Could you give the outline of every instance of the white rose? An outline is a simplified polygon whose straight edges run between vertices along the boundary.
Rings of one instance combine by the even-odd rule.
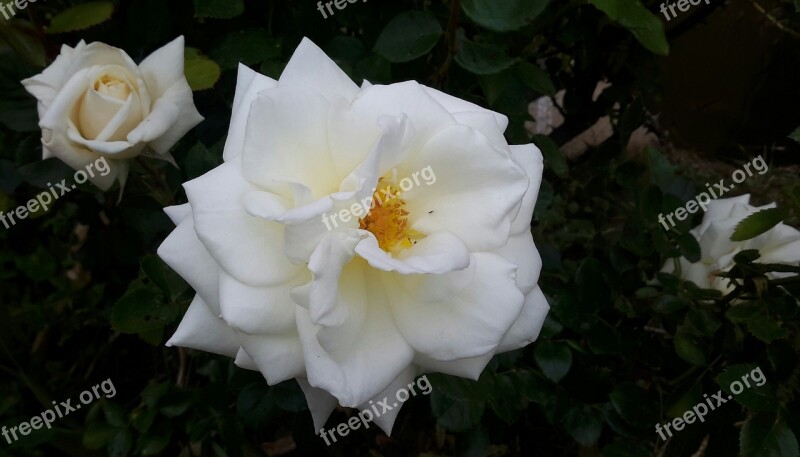
[[[198,293],[169,344],[234,356],[239,366],[259,370],[271,385],[295,377],[304,390],[318,430],[338,402],[345,407],[363,407],[408,385],[418,373],[441,372],[476,379],[494,354],[523,347],[537,338],[549,306],[537,284],[541,262],[529,228],[542,174],[542,156],[534,145],[509,146],[503,136],[508,118],[414,82],[358,87],[315,45],[305,38],[277,82],[241,65],[223,165],[184,185],[190,203],[166,209],[177,227],[159,248],[159,255],[195,288]],[[425,168],[436,177],[416,184],[392,201],[328,229],[322,218],[392,190]],[[399,407],[375,419],[388,434]]]
[[[701,224],[689,232],[697,239],[701,249],[702,259],[695,263],[691,263],[685,258],[678,259],[681,277],[703,288],[717,289],[725,295],[734,289],[726,278],[717,275],[722,272],[728,272],[735,265],[734,258],[739,252],[750,249],[757,249],[762,256],[756,262],[765,263],[796,264],[800,261],[800,231],[790,226],[780,223],[768,231],[754,238],[741,242],[732,242],[730,238],[739,222],[754,213],[764,209],[776,207],[774,203],[759,207],[749,206],[749,193],[737,197],[715,200],[709,203]],[[668,273],[675,273],[675,260],[669,259],[661,271]],[[784,277],[788,274],[770,273],[771,278]]]
[[[22,82],[28,92],[37,97],[43,148],[43,158],[57,157],[76,170],[80,170],[102,157],[106,158],[111,170],[107,175],[90,177],[91,181],[105,191],[118,179],[123,186],[129,169],[127,160],[143,153],[147,146],[159,156],[169,159],[169,149],[188,131],[204,119],[194,106],[191,90],[184,75],[184,38],[180,37],[149,55],[138,67],[123,50],[97,42],[87,45],[83,40],[74,48],[64,45],[55,61],[41,73]]]

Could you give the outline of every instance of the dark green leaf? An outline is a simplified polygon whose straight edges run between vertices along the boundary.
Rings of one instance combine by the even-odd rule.
[[[467,16],[476,23],[486,28],[501,32],[517,30],[532,22],[547,6],[550,0],[464,0],[461,5]]]
[[[544,160],[545,166],[553,171],[559,178],[567,178],[568,176],[569,170],[566,158],[552,139],[544,135],[535,135],[533,139],[534,144],[541,150]]]
[[[795,435],[785,422],[773,414],[765,413],[757,413],[750,417],[743,426],[740,435],[741,457],[796,457],[800,452]]]
[[[771,208],[759,211],[747,217],[738,223],[730,239],[735,242],[745,241],[756,237],[768,231],[784,220],[787,216],[785,212],[779,208]]]
[[[799,127],[793,131],[788,137],[799,143],[800,143],[800,127]]]
[[[235,69],[241,63],[248,65],[255,65],[265,60],[277,58],[281,53],[281,47],[280,42],[270,37],[266,30],[256,28],[236,31],[229,34],[214,48],[209,52],[209,56],[220,65],[223,70]]]
[[[111,322],[114,329],[123,333],[137,334],[160,329],[174,321],[179,311],[177,307],[171,306],[163,302],[159,295],[149,288],[141,287],[135,287],[127,292],[115,305],[112,314]]]
[[[431,395],[431,409],[439,424],[446,429],[455,432],[466,432],[476,427],[480,422],[485,406],[484,402],[476,401],[472,401],[456,400],[445,395],[438,389],[434,389]]]
[[[513,68],[518,78],[529,88],[543,95],[555,95],[557,89],[547,73],[538,66],[525,61],[521,61]]]
[[[666,55],[670,52],[662,21],[647,9],[639,0],[590,0],[590,3],[602,11],[611,19],[630,31],[644,47],[656,54]]]
[[[572,354],[568,346],[563,343],[545,341],[536,344],[534,352],[534,357],[538,365],[546,377],[556,382],[562,379],[569,371],[572,364]]]
[[[54,34],[83,30],[106,21],[110,19],[114,10],[114,4],[109,1],[94,1],[74,6],[58,14],[52,19],[51,24],[46,30],[47,33]]]
[[[728,366],[716,379],[721,388],[738,402],[754,411],[774,411],[777,407],[778,403],[771,389],[771,386],[761,368],[751,364],[741,364]]]
[[[677,355],[687,362],[696,365],[701,366],[705,365],[707,359],[706,350],[707,345],[705,344],[696,337],[687,333],[676,333],[674,340],[674,345]]]
[[[619,385],[614,388],[609,395],[612,404],[615,411],[629,424],[638,428],[651,428],[656,420],[656,413],[657,409],[655,403],[647,391],[632,383],[627,382]]]
[[[432,50],[443,34],[441,26],[435,17],[429,13],[422,11],[406,11],[396,16],[384,27],[377,40],[374,48],[375,52],[393,63],[407,62],[423,56]]]
[[[229,19],[239,16],[244,12],[244,4],[242,0],[194,0],[195,18],[206,18]]]
[[[766,314],[762,314],[751,319],[747,322],[748,328],[753,335],[754,336],[764,342],[769,343],[777,339],[785,338],[788,334],[787,330],[781,326],[781,322]]]
[[[569,410],[564,419],[564,428],[582,447],[591,447],[596,443],[600,436],[602,429],[602,416],[597,410],[587,407],[574,407]]]
[[[680,249],[681,255],[687,259],[691,263],[698,262],[701,258],[701,248],[696,238],[690,233],[685,233],[676,238]]]
[[[469,72],[479,75],[489,75],[498,73],[510,67],[515,64],[517,60],[509,56],[501,49],[492,45],[474,42],[461,38],[459,41],[459,50],[455,58],[456,63]]]

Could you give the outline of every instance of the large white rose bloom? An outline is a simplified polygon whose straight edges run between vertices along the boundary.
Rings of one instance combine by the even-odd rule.
[[[271,385],[297,377],[319,429],[337,404],[362,408],[407,386],[419,373],[440,372],[476,379],[494,354],[523,347],[537,338],[549,307],[537,283],[542,262],[531,237],[530,224],[542,173],[542,156],[534,145],[509,146],[503,136],[508,118],[411,81],[385,86],[367,84],[360,89],[315,44],[304,38],[277,82],[240,65],[229,133],[224,151],[224,164],[184,186],[190,203],[166,209],[177,227],[161,246],[158,254],[196,289],[197,295],[169,344],[233,356],[239,366],[259,370]],[[435,183],[422,182],[359,218],[326,226],[324,218],[389,189],[396,194],[402,180],[427,167],[436,174]],[[399,407],[375,420],[389,434]]]
[[[684,279],[692,282],[702,288],[716,289],[726,294],[734,290],[727,278],[717,276],[722,272],[728,272],[735,265],[734,258],[739,252],[750,249],[757,249],[761,255],[757,262],[762,263],[795,264],[800,263],[800,231],[790,226],[780,223],[768,231],[752,239],[740,242],[731,241],[730,238],[739,222],[752,214],[762,210],[775,207],[774,203],[758,207],[749,205],[749,193],[739,196],[711,201],[700,225],[690,231],[700,244],[702,257],[697,263],[691,263],[684,257],[677,259],[680,266],[680,276]],[[675,274],[675,259],[669,259],[661,271]],[[772,278],[784,277],[791,274],[769,273]]]
[[[27,91],[38,99],[39,126],[42,130],[43,159],[56,157],[78,171],[104,156],[111,170],[106,176],[95,175],[89,178],[99,188],[106,191],[117,180],[124,184],[129,168],[127,160],[146,152],[153,152],[156,157],[172,160],[168,150],[192,128],[204,119],[194,106],[192,92],[184,75],[184,38],[180,37],[151,54],[137,66],[125,51],[99,42],[88,44],[81,40],[74,48],[64,45],[55,61],[41,73],[22,81]]]

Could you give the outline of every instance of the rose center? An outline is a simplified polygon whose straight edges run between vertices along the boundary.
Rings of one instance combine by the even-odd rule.
[[[106,95],[122,101],[126,101],[130,95],[131,89],[127,83],[113,75],[108,75],[108,74],[96,79],[93,86],[94,90],[100,94]]]
[[[366,216],[359,220],[359,228],[370,232],[377,238],[380,248],[389,253],[397,253],[414,245],[424,235],[408,227],[408,217],[409,213],[405,208],[405,201],[399,197],[403,192],[395,185],[380,177],[372,199],[372,206]]]

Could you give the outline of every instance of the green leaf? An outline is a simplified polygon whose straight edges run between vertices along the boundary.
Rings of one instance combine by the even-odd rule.
[[[701,258],[701,248],[696,238],[690,233],[683,233],[676,240],[680,249],[681,255],[687,259],[691,263],[698,262]]]
[[[766,314],[761,315],[753,318],[747,322],[749,331],[757,338],[762,341],[768,343],[778,339],[784,338],[788,335],[788,331],[784,328],[781,327],[781,322],[773,318]]]
[[[701,366],[705,365],[707,358],[706,352],[704,348],[706,346],[696,337],[687,333],[677,333],[673,341],[676,352],[678,356],[687,362],[696,365]]]
[[[619,415],[623,419],[629,424],[639,428],[651,428],[656,419],[657,406],[647,391],[632,383],[626,382],[615,387],[609,395],[612,404],[614,409]]]
[[[221,68],[217,63],[201,53],[196,48],[185,48],[184,72],[189,85],[193,91],[199,91],[213,88],[216,83],[219,79],[221,74]]]
[[[631,443],[619,441],[620,442],[614,442],[603,448],[601,455],[601,457],[650,457],[650,452],[639,445]]]
[[[546,71],[542,69],[538,66],[525,61],[521,61],[515,66],[514,70],[518,78],[529,88],[543,95],[554,95],[556,92],[556,88]]]
[[[20,58],[32,65],[40,68],[46,66],[46,58],[44,46],[40,35],[35,27],[26,22],[17,20],[9,21],[0,20],[0,38],[4,39]]]
[[[560,150],[554,141],[546,135],[535,135],[533,139],[534,144],[541,150],[544,160],[545,166],[549,168],[560,178],[567,178],[569,173],[569,168],[565,156]]]
[[[441,26],[435,17],[429,13],[422,11],[406,11],[396,16],[384,27],[377,40],[374,48],[375,52],[393,63],[407,62],[418,58],[426,54],[433,49],[443,34]]]
[[[785,212],[779,208],[771,208],[759,211],[747,217],[738,223],[730,239],[731,241],[738,242],[749,240],[758,236],[768,231],[784,220],[787,216]]]
[[[545,341],[537,344],[534,353],[535,360],[545,376],[555,382],[559,381],[569,372],[572,362],[572,354],[568,346],[563,343]]]
[[[761,368],[751,364],[741,364],[728,366],[716,379],[721,388],[742,405],[754,411],[775,411],[778,406],[778,402],[772,391],[771,386]]]
[[[240,15],[244,12],[244,4],[242,0],[194,0],[195,16],[197,18],[231,19]]]
[[[603,424],[600,412],[591,408],[585,407],[574,407],[569,410],[564,418],[564,428],[581,446],[590,447],[596,443],[600,436]]]
[[[630,31],[644,47],[656,54],[665,55],[669,54],[669,45],[667,41],[662,21],[645,7],[640,0],[590,0],[590,3],[603,12],[611,19]]]
[[[460,400],[454,399],[444,394],[439,389],[433,389],[431,396],[431,409],[439,424],[446,429],[455,432],[465,432],[474,429],[480,422],[485,407],[485,403],[480,401],[464,400]]]
[[[479,75],[489,75],[498,73],[508,68],[517,63],[517,60],[509,56],[501,49],[495,46],[487,44],[473,42],[461,37],[459,40],[459,50],[455,58],[456,63],[469,72]]]
[[[775,415],[767,413],[757,413],[750,417],[745,423],[740,433],[740,448],[742,457],[796,457],[800,452],[795,435],[786,423]]]
[[[109,457],[126,457],[133,445],[133,438],[131,433],[126,429],[118,429],[118,430],[109,443],[107,448]]]
[[[156,428],[152,434],[142,437],[141,447],[142,445],[142,456],[150,456],[161,455],[162,451],[169,445],[172,434],[172,430],[169,426]]]
[[[517,30],[531,23],[547,6],[550,0],[463,0],[462,7],[467,16],[476,23],[488,29],[501,32]]]
[[[108,444],[116,431],[114,427],[104,422],[93,422],[87,426],[83,434],[82,441],[85,447],[92,450],[97,450],[102,448]]]
[[[149,288],[136,286],[126,293],[114,306],[111,319],[112,327],[118,332],[132,334],[139,334],[161,329],[172,322],[177,316],[179,312],[178,307],[166,305],[156,292]]]
[[[58,14],[52,19],[50,27],[46,28],[46,33],[54,34],[77,31],[86,29],[104,22],[110,19],[114,10],[114,6],[112,2],[108,1],[95,1],[74,6]]]
[[[800,143],[800,127],[799,127],[793,131],[788,137],[799,143]]]
[[[761,311],[761,307],[752,303],[746,303],[748,302],[740,304],[734,304],[726,311],[725,315],[731,322],[738,323],[746,323]]]
[[[235,31],[225,36],[219,44],[209,52],[209,56],[220,65],[223,70],[235,69],[241,63],[248,65],[255,65],[265,60],[277,58],[281,55],[281,46],[279,41],[271,37],[265,29],[257,28]]]

